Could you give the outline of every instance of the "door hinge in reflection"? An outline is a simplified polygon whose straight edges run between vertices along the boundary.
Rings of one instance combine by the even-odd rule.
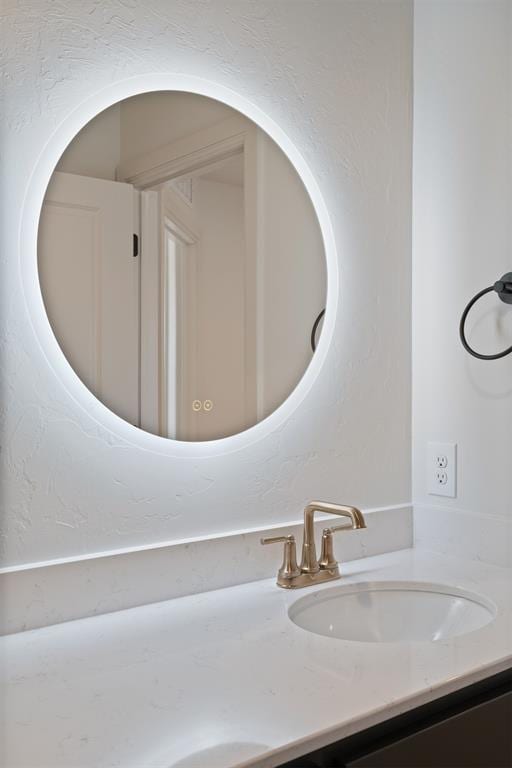
[[[134,233],[133,236],[133,257],[137,257],[139,254],[139,237],[138,235]]]

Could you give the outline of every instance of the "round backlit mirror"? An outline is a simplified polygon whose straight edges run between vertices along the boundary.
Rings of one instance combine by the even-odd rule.
[[[181,441],[211,441],[243,431],[262,420],[286,400],[312,361],[311,331],[326,302],[326,265],[322,236],[313,205],[294,167],[273,140],[246,116],[212,98],[179,91],[159,91],[131,97],[110,107],[89,122],[64,151],[46,191],[39,224],[38,261],[42,295],[53,331],[66,358],[86,386],[114,413],[148,432]],[[315,328],[316,344],[321,331]]]

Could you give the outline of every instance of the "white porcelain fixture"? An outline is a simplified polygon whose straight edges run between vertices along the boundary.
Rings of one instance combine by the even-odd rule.
[[[309,632],[343,640],[378,643],[394,642],[405,643],[442,640],[471,632],[491,622],[496,617],[496,608],[491,602],[480,596],[464,590],[434,583],[418,582],[387,581],[383,582],[366,582],[319,591],[298,600],[289,608],[289,617],[295,624]]]

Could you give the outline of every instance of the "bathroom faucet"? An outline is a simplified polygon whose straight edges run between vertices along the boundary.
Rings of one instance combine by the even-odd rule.
[[[362,529],[367,527],[362,511],[352,506],[340,505],[327,502],[314,502],[308,503],[304,510],[304,524],[302,554],[300,566],[297,565],[295,536],[291,535],[275,537],[262,538],[260,543],[265,544],[284,542],[284,551],[283,562],[278,572],[277,583],[281,587],[290,589],[310,586],[315,584],[340,578],[339,564],[334,557],[332,539],[333,533],[343,530]],[[331,527],[323,529],[321,555],[318,561],[316,553],[314,527],[314,516],[317,511],[349,518],[350,524]]]

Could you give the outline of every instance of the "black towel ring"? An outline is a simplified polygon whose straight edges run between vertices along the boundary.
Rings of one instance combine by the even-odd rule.
[[[490,292],[495,291],[503,302],[512,305],[512,271],[506,274],[492,286],[487,287],[475,295],[470,301],[464,310],[461,319],[459,329],[460,337],[462,344],[467,351],[476,358],[484,360],[494,360],[502,358],[512,353],[512,346],[499,353],[488,355],[482,354],[477,352],[470,347],[465,336],[465,323],[469,312],[475,303],[486,294]]]
[[[310,341],[312,350],[314,353],[316,349],[316,334],[320,323],[322,319],[325,314],[326,309],[323,309],[318,315],[314,322],[311,333]]]

